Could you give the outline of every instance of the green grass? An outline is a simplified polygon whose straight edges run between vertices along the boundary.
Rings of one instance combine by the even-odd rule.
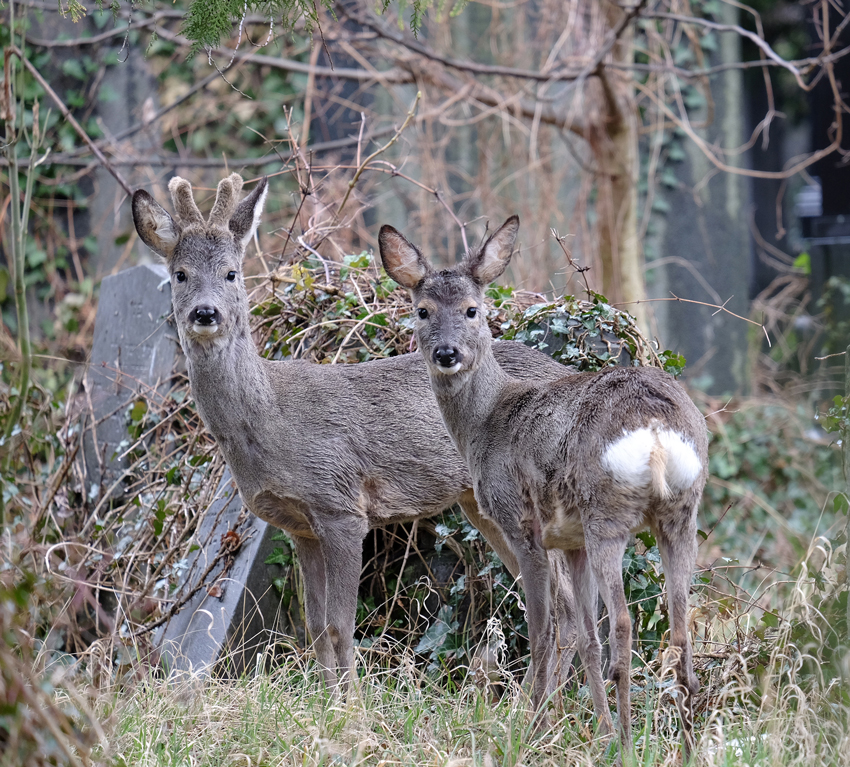
[[[594,767],[616,763],[617,749],[611,738],[595,737],[587,687],[578,684],[556,693],[549,710],[549,727],[536,731],[528,711],[528,699],[513,676],[503,670],[501,695],[476,687],[471,676],[429,673],[409,648],[395,647],[391,652],[361,651],[357,659],[359,675],[349,696],[342,702],[327,694],[307,655],[291,653],[272,671],[259,670],[234,681],[219,679],[171,684],[151,672],[132,685],[100,694],[99,707],[106,737],[95,752],[99,764],[127,767],[238,767],[394,765],[440,766],[584,765]],[[694,764],[705,765],[797,766],[850,765],[850,655],[844,645],[831,664],[820,663],[820,649],[811,637],[823,636],[822,614],[815,608],[811,578],[805,573],[791,585],[782,622],[765,636],[760,628],[728,640],[726,621],[700,626],[695,649],[702,689],[696,698],[698,744]],[[661,661],[632,668],[634,751],[623,762],[638,765],[682,764],[677,715]]]
[[[448,693],[410,668],[365,675],[345,702],[339,704],[326,695],[317,679],[287,667],[270,674],[262,674],[236,682],[212,681],[201,689],[148,679],[126,696],[116,697],[103,763],[141,767],[189,765],[217,767],[221,765],[521,765],[613,765],[617,753],[610,739],[592,737],[592,721],[582,692],[566,694],[552,712],[549,730],[534,733],[523,693],[515,689],[494,703],[472,686]],[[812,709],[782,705],[771,715],[760,717],[740,706],[714,712],[703,725],[697,753],[698,763],[717,765],[842,765],[850,758],[846,721],[828,721]],[[681,759],[670,705],[659,709],[657,696],[647,696],[636,706],[635,765],[677,764]],[[835,727],[844,726],[844,735],[836,741]]]

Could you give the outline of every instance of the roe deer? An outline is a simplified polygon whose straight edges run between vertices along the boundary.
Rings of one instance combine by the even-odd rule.
[[[520,571],[498,528],[478,513],[468,472],[444,428],[429,385],[425,366],[418,353],[353,365],[319,365],[301,361],[271,361],[259,356],[250,333],[248,299],[242,273],[243,254],[259,223],[267,191],[265,178],[237,205],[243,180],[237,173],[221,180],[212,210],[206,222],[194,201],[189,181],[174,177],[169,184],[175,213],[174,219],[142,189],[133,194],[133,219],[142,242],[166,260],[171,277],[174,317],[187,361],[191,389],[201,417],[223,453],[245,504],[254,514],[291,534],[304,579],[307,628],[329,689],[347,681],[353,665],[353,639],[363,540],[370,528],[436,514],[458,502],[516,578]],[[555,379],[566,369],[548,357],[514,342],[497,343],[496,354],[516,376]],[[552,590],[562,649],[574,647],[575,631],[571,588],[566,563],[552,559],[558,575]],[[571,651],[563,656],[564,673],[572,660]]]
[[[652,367],[609,368],[597,373],[569,374],[556,381],[520,381],[497,363],[483,305],[485,287],[501,275],[509,263],[520,222],[515,215],[455,268],[437,272],[411,243],[390,226],[381,227],[379,243],[383,264],[391,277],[412,292],[418,345],[427,362],[431,383],[446,425],[470,471],[481,514],[496,521],[517,558],[525,587],[534,678],[533,703],[539,708],[549,692],[553,626],[548,605],[550,576],[545,549],[560,548],[566,552],[572,577],[578,622],[578,649],[588,676],[595,712],[604,731],[613,731],[603,684],[596,622],[598,589],[607,607],[611,624],[610,677],[616,684],[622,748],[631,744],[629,685],[632,628],[622,578],[622,558],[631,534],[648,525],[658,541],[666,577],[678,689],[677,698],[688,753],[693,743],[692,695],[698,691],[687,627],[688,592],[695,564],[697,507],[707,476],[707,433],[703,417],[680,385],[669,374]]]

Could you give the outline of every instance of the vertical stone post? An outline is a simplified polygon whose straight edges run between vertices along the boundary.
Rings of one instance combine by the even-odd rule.
[[[282,572],[280,565],[267,565],[266,561],[276,548],[289,548],[284,541],[274,541],[277,530],[244,509],[240,496],[228,470],[221,482],[215,499],[201,519],[195,539],[199,548],[188,567],[186,579],[174,597],[179,599],[192,594],[191,598],[167,624],[157,638],[163,664],[172,678],[191,676],[203,678],[213,672],[229,676],[238,676],[257,666],[257,657],[263,655],[276,635],[289,628],[281,610],[280,595],[272,583]],[[223,547],[239,545],[233,557],[227,554],[216,560]]]
[[[96,319],[92,352],[86,383],[86,392],[88,408],[83,445],[87,495],[91,498],[107,493],[116,497],[121,495],[121,481],[128,462],[120,455],[128,444],[127,410],[137,398],[152,399],[170,379],[182,356],[176,332],[166,321],[171,311],[170,281],[166,268],[158,263],[135,267],[105,278],[102,283]]]

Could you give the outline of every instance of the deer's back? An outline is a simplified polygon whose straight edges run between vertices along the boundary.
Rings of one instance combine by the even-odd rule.
[[[626,530],[642,527],[648,506],[644,486],[622,482],[605,457],[620,440],[658,428],[664,442],[683,446],[692,488],[687,488],[688,499],[676,498],[670,510],[697,502],[707,474],[707,433],[703,417],[683,389],[670,375],[653,367],[638,368],[610,368],[598,373],[568,375],[555,381],[533,382],[514,380],[507,387],[476,447],[476,455],[470,458],[477,481],[476,492],[488,496],[488,508],[499,507],[498,496],[510,484],[539,509],[542,524],[548,523],[557,508],[577,516],[579,508],[595,506],[610,514],[610,509],[631,507],[634,518],[622,520]]]

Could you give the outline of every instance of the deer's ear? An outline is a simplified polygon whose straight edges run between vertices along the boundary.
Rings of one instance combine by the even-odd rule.
[[[462,264],[462,268],[479,286],[486,286],[499,277],[506,269],[511,259],[519,228],[519,219],[518,215],[513,215],[497,230],[492,234],[478,251],[469,255]]]
[[[383,225],[379,234],[379,248],[382,261],[385,269],[391,278],[404,287],[410,289],[416,288],[427,275],[434,270],[424,258],[416,247],[409,242],[401,233],[391,226]]]
[[[243,248],[247,246],[248,242],[252,239],[256,230],[259,225],[268,191],[268,180],[265,176],[244,200],[238,205],[229,222],[229,229],[240,242]]]
[[[143,242],[156,253],[167,261],[172,257],[179,238],[180,231],[178,226],[169,214],[144,190],[138,190],[133,194],[132,205],[133,218],[136,230]]]

